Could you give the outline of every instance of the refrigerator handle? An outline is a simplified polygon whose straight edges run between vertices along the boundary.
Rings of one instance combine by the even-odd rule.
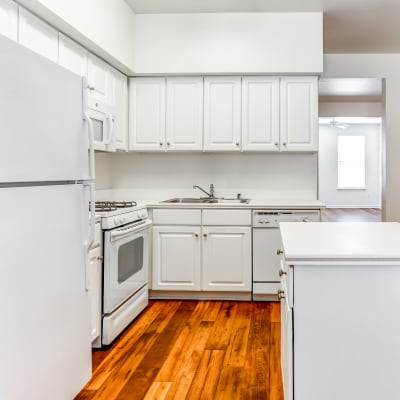
[[[94,137],[93,124],[87,112],[85,112],[85,119],[88,125],[88,129],[89,151],[89,179],[94,181],[95,179],[95,165],[94,144]]]
[[[85,290],[88,291],[89,289],[89,278],[90,270],[89,272],[90,264],[89,255],[89,251],[94,242],[95,234],[95,218],[96,220],[95,211],[95,185],[93,181],[89,183],[85,183],[84,185],[89,188],[89,193],[90,215],[90,222],[88,239],[86,240],[84,245],[85,257]]]
[[[105,146],[106,145],[110,145],[112,142],[113,137],[113,133],[114,123],[112,114],[108,114],[106,118],[107,118],[108,122],[108,133],[107,137],[104,141]]]

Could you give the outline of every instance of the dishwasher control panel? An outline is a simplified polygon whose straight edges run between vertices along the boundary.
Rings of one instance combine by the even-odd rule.
[[[260,228],[275,228],[279,227],[280,222],[320,222],[320,210],[253,210],[253,217],[252,226]]]

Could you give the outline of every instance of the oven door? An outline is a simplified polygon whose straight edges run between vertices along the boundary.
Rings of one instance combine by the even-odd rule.
[[[149,251],[149,229],[151,225],[151,220],[145,220],[138,223],[133,223],[105,232],[104,239],[104,277],[103,310],[104,314],[109,314],[134,294],[147,283],[148,279]]]

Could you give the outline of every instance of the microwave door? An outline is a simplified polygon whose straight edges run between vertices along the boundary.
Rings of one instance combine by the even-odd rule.
[[[104,121],[101,119],[96,119],[98,118],[91,117],[92,122],[93,126],[94,146],[95,150],[99,150],[103,151],[106,150],[106,146],[104,142]]]

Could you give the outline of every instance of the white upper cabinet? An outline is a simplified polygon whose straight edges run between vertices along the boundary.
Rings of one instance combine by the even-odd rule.
[[[165,142],[165,104],[166,82],[166,78],[130,78],[129,93],[129,150],[155,151],[164,150]]]
[[[242,151],[279,151],[279,77],[242,77]]]
[[[203,77],[167,77],[166,108],[166,150],[202,150],[203,138]]]
[[[10,0],[0,0],[0,34],[1,34],[17,42],[18,32],[18,7],[16,3]]]
[[[64,67],[78,75],[86,77],[88,76],[88,51],[84,48],[78,44],[61,33],[59,33],[59,65]]]
[[[204,150],[213,151],[236,151],[240,150],[241,123],[241,77],[204,77]]]
[[[280,87],[280,117],[281,151],[318,151],[318,77],[282,77]]]
[[[115,146],[117,150],[128,151],[128,88],[127,77],[118,71],[113,69],[114,83],[114,92],[115,110],[116,118],[114,126],[114,136]]]
[[[58,31],[54,29],[43,21],[26,10],[21,7],[19,9],[19,27],[18,42],[26,47],[43,56],[57,63],[58,61]]]
[[[88,56],[88,79],[89,95],[90,95],[89,102],[90,105],[90,97],[94,100],[98,100],[103,103],[113,106],[115,105],[115,96],[114,77],[112,73],[112,67],[111,67],[97,57],[89,53]]]

